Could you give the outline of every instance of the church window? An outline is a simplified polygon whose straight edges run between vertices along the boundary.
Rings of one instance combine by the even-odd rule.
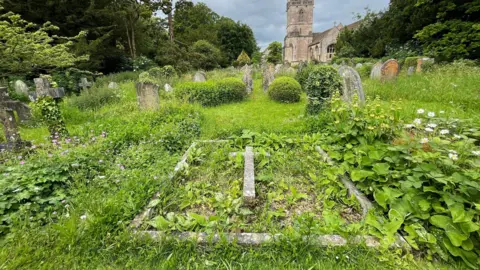
[[[299,22],[304,22],[305,20],[305,16],[304,11],[302,8],[299,13]]]
[[[328,59],[332,59],[335,53],[335,44],[332,44],[327,47],[327,51]]]

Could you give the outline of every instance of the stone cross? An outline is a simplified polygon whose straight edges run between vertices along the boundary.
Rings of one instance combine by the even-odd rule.
[[[147,83],[141,82],[136,84],[136,89],[138,105],[140,110],[155,110],[160,108],[159,94],[158,89],[159,91],[159,86],[155,84],[151,83]]]
[[[7,144],[0,145],[0,150],[9,150],[18,148],[27,142],[22,142],[18,129],[14,113],[17,107],[24,104],[18,101],[14,101],[9,98],[7,88],[5,87],[0,87],[0,122],[2,122],[4,129],[5,136],[7,141]]]
[[[354,68],[347,66],[343,66],[338,69],[338,71],[341,76],[343,80],[342,97],[345,101],[351,103],[354,95],[356,94],[361,104],[364,104],[366,99],[362,84],[361,78],[358,72]]]
[[[193,82],[205,82],[207,80],[206,75],[204,72],[200,71],[199,71],[195,73],[193,80]]]
[[[381,70],[383,63],[379,62],[372,67],[372,70],[370,76],[371,79],[375,79],[379,80],[381,77]]]
[[[87,80],[89,79],[85,78],[81,78],[80,80],[79,87],[80,87],[84,90],[86,90],[91,87],[92,87],[92,83]]]
[[[390,59],[383,64],[381,68],[381,80],[383,81],[387,81],[396,79],[398,75],[399,71],[399,65],[398,61],[394,59]]]
[[[253,74],[252,76],[253,71],[251,67],[247,65],[246,64],[244,68],[242,68],[242,69],[244,73],[243,76],[243,82],[244,82],[246,86],[246,90],[247,94],[251,94],[253,90]]]
[[[263,73],[263,88],[264,92],[267,92],[270,85],[273,82],[275,74],[273,65],[269,64],[268,65],[264,70]]]
[[[48,96],[52,97],[53,99],[58,100],[64,97],[65,96],[65,92],[64,88],[51,88],[50,83],[47,78],[35,78],[34,80],[36,88],[36,94],[37,98]]]

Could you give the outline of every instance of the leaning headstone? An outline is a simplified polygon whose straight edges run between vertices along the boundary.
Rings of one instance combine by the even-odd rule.
[[[408,76],[412,76],[415,72],[415,67],[411,66],[412,67],[409,67],[407,72]]]
[[[417,66],[416,71],[418,72],[422,72],[423,68],[422,68],[425,63],[429,62],[433,63],[436,61],[432,58],[419,58],[417,61]]]
[[[81,78],[80,80],[79,87],[80,87],[84,90],[86,90],[91,87],[92,87],[92,83],[87,80],[89,79],[85,78]]]
[[[140,110],[155,110],[160,108],[159,95],[158,91],[159,87],[158,85],[151,83],[145,83],[141,82],[136,84],[136,87],[137,99]]]
[[[16,93],[21,94],[27,96],[28,96],[29,92],[29,88],[28,88],[27,84],[20,80],[16,80],[14,84],[14,88]]]
[[[381,77],[381,70],[383,63],[379,62],[372,67],[372,70],[370,76],[371,79],[375,79],[379,80]]]
[[[246,86],[246,90],[247,94],[251,94],[253,90],[253,72],[251,67],[247,65],[243,68],[244,72],[243,77],[243,82],[244,82]]]
[[[119,87],[119,85],[115,82],[111,82],[108,84],[108,88],[111,89],[118,89]]]
[[[263,88],[264,92],[267,92],[270,85],[273,81],[274,80],[275,72],[273,65],[269,65],[264,69],[263,74]]]
[[[390,59],[383,64],[381,68],[381,80],[383,81],[387,81],[396,79],[398,75],[399,71],[399,65],[398,61],[394,59]]]
[[[347,102],[351,103],[355,94],[358,98],[361,104],[365,104],[365,92],[364,94],[361,78],[358,72],[354,68],[347,66],[343,66],[338,69],[338,71],[341,76],[343,80],[342,98]]]
[[[168,92],[166,93],[171,92],[173,91],[173,89],[171,85],[167,83],[167,84],[164,85],[164,88],[165,92]]]
[[[204,72],[199,71],[195,73],[193,80],[193,82],[205,82],[207,80],[206,75]]]

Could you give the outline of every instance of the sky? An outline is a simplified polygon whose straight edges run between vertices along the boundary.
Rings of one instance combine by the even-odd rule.
[[[286,33],[286,6],[287,0],[193,0],[194,3],[203,2],[209,6],[213,11],[222,16],[225,16],[249,25],[253,30],[259,46],[263,49],[267,47],[270,42],[277,41],[283,42]],[[388,8],[389,0],[315,0],[314,25],[314,32],[321,32],[334,26],[334,22],[346,25],[354,22],[354,13],[364,13],[364,9],[367,7],[374,11],[382,10]]]

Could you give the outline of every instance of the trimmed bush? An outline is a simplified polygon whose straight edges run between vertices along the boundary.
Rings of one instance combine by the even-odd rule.
[[[311,71],[309,76],[305,84],[305,88],[308,98],[307,110],[307,114],[316,114],[320,112],[326,100],[330,99],[333,93],[340,90],[342,86],[341,78],[336,69],[331,66],[317,66]]]
[[[314,68],[315,66],[311,64],[306,65],[301,71],[296,74],[295,78],[300,84],[303,90],[305,91],[305,84],[308,78],[310,73]]]
[[[301,85],[294,79],[290,77],[279,77],[274,80],[270,86],[268,90],[268,94],[271,99],[277,101],[287,103],[292,103],[299,102],[302,91]]]
[[[190,103],[198,103],[205,107],[216,106],[227,103],[240,101],[244,99],[246,95],[246,86],[240,79],[232,78],[228,78],[216,82],[212,81],[202,82],[188,82],[177,85],[175,92],[175,96],[180,99],[186,100]]]

